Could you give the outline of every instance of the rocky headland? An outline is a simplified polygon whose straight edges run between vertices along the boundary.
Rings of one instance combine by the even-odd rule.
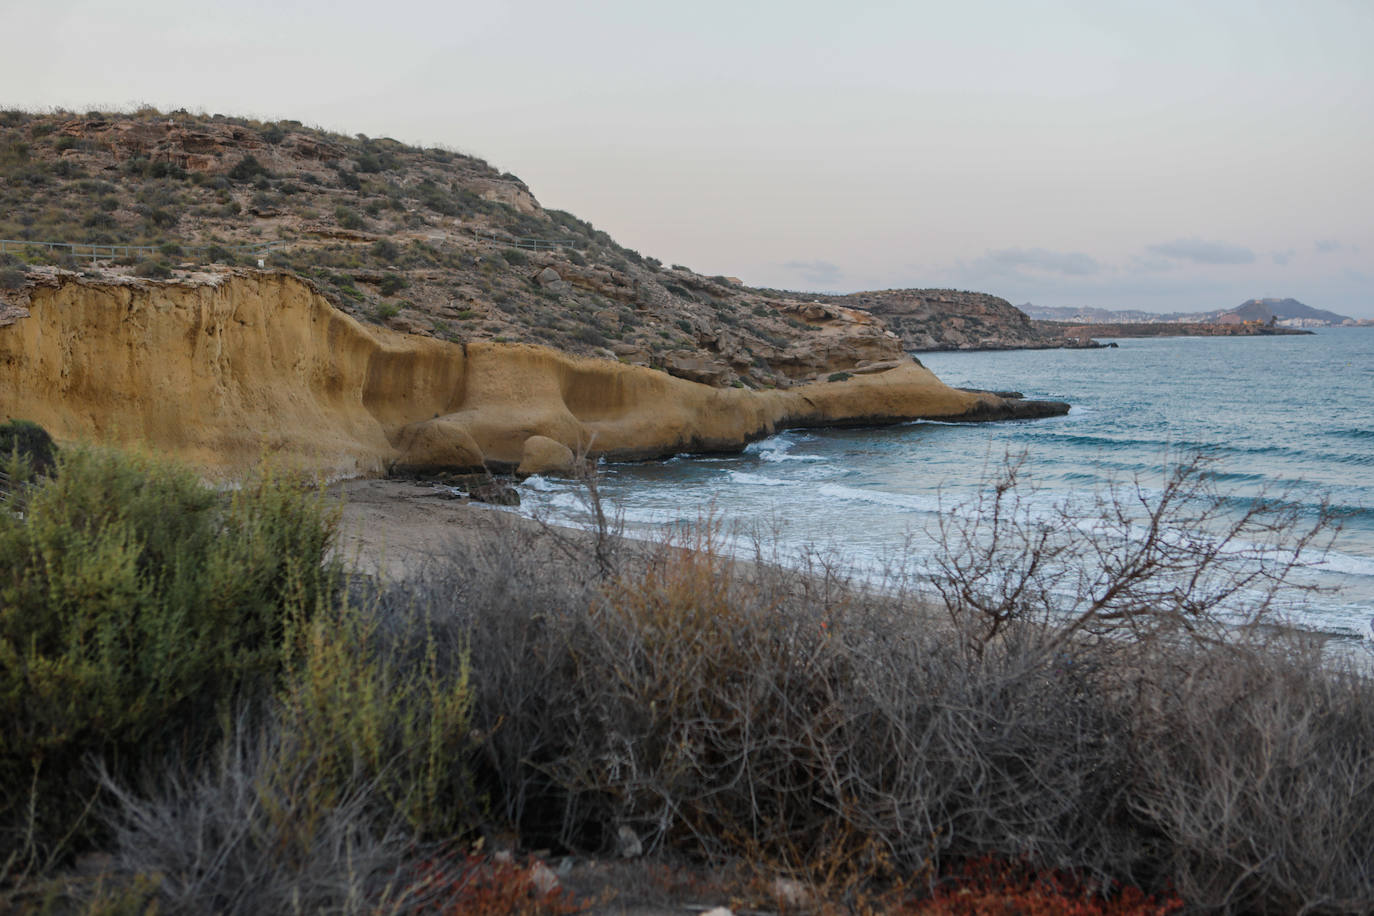
[[[464,154],[312,129],[293,121],[266,122],[148,110],[132,114],[0,112],[0,415],[35,420],[61,438],[143,442],[206,467],[237,468],[267,452],[330,474],[377,473],[390,469],[541,468],[566,465],[574,452],[627,459],[730,450],[787,427],[887,423],[919,418],[982,420],[1046,416],[1069,407],[947,388],[906,351],[967,345],[1022,346],[1044,339],[1002,300],[969,294],[942,297],[907,291],[836,297],[758,289],[639,255],[572,214],[543,208],[520,179]]]
[[[33,419],[61,439],[93,439],[124,444],[145,443],[206,468],[238,469],[269,453],[293,465],[335,475],[489,468],[532,472],[568,466],[574,451],[616,459],[641,459],[690,452],[731,451],[784,428],[888,423],[918,418],[979,420],[1034,417],[1063,413],[1069,406],[953,389],[910,359],[860,366],[829,380],[771,390],[711,386],[648,368],[574,355],[537,345],[482,341],[459,344],[363,324],[332,306],[309,282],[283,272],[237,270],[187,281],[97,281],[51,271],[30,288],[21,315],[0,330],[0,416]]]
[[[924,351],[1089,348],[1099,346],[1088,333],[1052,327],[1036,322],[1006,300],[989,294],[945,289],[904,289],[856,293],[836,299],[844,305],[881,317],[901,338],[904,349],[915,352]]]

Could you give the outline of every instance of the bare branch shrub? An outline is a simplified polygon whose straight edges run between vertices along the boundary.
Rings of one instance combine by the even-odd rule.
[[[816,578],[743,567],[721,554],[713,528],[659,544],[641,567],[625,572],[602,593],[554,613],[481,615],[473,624],[477,719],[491,724],[487,747],[501,781],[520,796],[509,809],[530,841],[608,847],[618,826],[630,825],[654,847],[670,847],[725,858],[742,852],[800,865],[853,854],[852,866],[869,870],[924,870],[934,856],[997,851],[1104,870],[1118,846],[1102,835],[1100,809],[1120,793],[1123,747],[1108,739],[1120,726],[1087,685],[1091,670],[1056,680],[1024,661],[1025,648],[1010,644],[971,670],[958,655],[943,650],[940,629],[892,602],[857,602],[836,576]],[[484,672],[503,671],[499,688]]]
[[[1374,684],[1367,675],[1290,649],[1233,647],[1226,650],[1178,650],[1168,664],[1138,679],[1132,745],[1135,776],[1129,802],[1132,811],[1162,836],[1160,868],[1190,904],[1226,912],[1287,913],[1366,913],[1374,911]]]
[[[1014,482],[998,493],[996,540],[953,537],[942,583],[952,608],[935,615],[895,594],[865,589],[815,556],[803,571],[742,564],[724,554],[718,527],[675,533],[629,561],[600,590],[566,579],[562,591],[535,585],[543,568],[536,551],[493,548],[488,558],[503,588],[538,593],[538,600],[471,603],[476,721],[485,736],[486,786],[527,842],[610,849],[621,826],[632,827],[650,849],[675,849],[724,861],[740,855],[786,867],[813,881],[841,880],[825,863],[846,862],[845,878],[931,874],[943,863],[987,854],[1161,889],[1174,880],[1201,904],[1230,913],[1260,909],[1353,912],[1374,903],[1374,879],[1352,862],[1374,810],[1358,753],[1374,745],[1374,726],[1356,712],[1368,682],[1328,671],[1309,655],[1260,643],[1258,627],[1288,573],[1327,530],[1284,505],[1264,504],[1234,512],[1210,490],[1202,463],[1179,470],[1160,494],[1107,495],[1090,514],[1062,513],[1048,526],[1018,508]],[[1306,748],[1322,793],[1293,778],[1246,782],[1260,747]],[[1285,703],[1205,688],[1202,675],[1228,683],[1287,684]],[[1225,806],[1242,800],[1283,814],[1246,820]],[[1248,596],[1240,618],[1218,613],[1214,602]],[[1223,824],[1241,832],[1255,855],[1243,856]],[[1255,707],[1249,718],[1221,715],[1225,695],[1234,710]],[[492,575],[470,567],[474,583]]]
[[[96,892],[109,894],[108,884],[145,886],[158,911],[173,914],[251,914],[299,912],[375,913],[387,909],[402,912],[409,838],[400,825],[379,826],[373,809],[378,801],[369,785],[358,782],[323,806],[301,781],[305,773],[282,768],[281,734],[256,730],[241,721],[239,730],[223,747],[210,770],[190,777],[175,767],[161,776],[157,788],[146,794],[135,792],[106,775],[102,782],[113,803],[107,816],[114,834],[113,860]]]
[[[1129,635],[1141,639],[1182,632],[1203,640],[1225,639],[1239,628],[1269,622],[1277,595],[1300,590],[1290,577],[1309,550],[1325,550],[1336,531],[1335,518],[1325,507],[1307,519],[1295,503],[1261,496],[1238,507],[1212,484],[1212,458],[1192,453],[1171,469],[1157,495],[1139,485],[1114,486],[1083,503],[1060,502],[1047,512],[1037,511],[1019,459],[1009,459],[1002,476],[970,504],[942,514],[938,523],[938,573],[931,578],[952,623],[971,652],[978,653],[1015,620],[1055,627],[1057,646],[1073,638]]]

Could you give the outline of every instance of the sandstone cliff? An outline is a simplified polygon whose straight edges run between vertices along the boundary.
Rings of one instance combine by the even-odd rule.
[[[334,474],[377,472],[389,468],[515,467],[535,437],[614,458],[641,458],[687,451],[733,450],[785,427],[881,423],[918,418],[992,419],[1062,413],[1068,405],[1018,401],[952,389],[908,359],[840,380],[765,391],[712,387],[646,368],[568,355],[540,346],[486,342],[461,345],[364,325],[335,308],[309,283],[282,272],[236,271],[194,282],[96,281],[50,271],[0,330],[0,418],[25,417],[46,426],[59,440],[92,439],[124,444],[144,443],[205,467],[233,471],[267,454],[303,468]]]
[[[1089,336],[1045,329],[1033,323],[1027,315],[1002,298],[982,293],[941,289],[906,289],[858,293],[838,298],[837,302],[878,315],[899,334],[906,351],[1034,349],[1095,346]]]

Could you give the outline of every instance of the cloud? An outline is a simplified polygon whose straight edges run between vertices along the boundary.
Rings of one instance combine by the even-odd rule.
[[[1331,239],[1317,240],[1314,245],[1315,250],[1320,253],[1332,253],[1340,250],[1344,247],[1341,242]]]
[[[843,272],[838,265],[824,260],[815,259],[811,260],[793,260],[783,263],[783,268],[800,276],[809,283],[825,286],[834,284],[843,276]]]
[[[1277,251],[1272,253],[1271,257],[1274,263],[1281,266],[1287,265],[1296,254],[1295,249],[1288,249],[1283,251]]]
[[[1194,238],[1177,240],[1148,246],[1150,252],[1161,256],[1203,264],[1221,265],[1228,264],[1249,264],[1256,260],[1254,252],[1250,248]]]
[[[1018,273],[1024,270],[1063,274],[1069,276],[1085,276],[1095,274],[1101,270],[1101,266],[1097,260],[1086,254],[1074,252],[1057,252],[1039,248],[1011,248],[990,251],[974,263],[974,269],[998,273]]]

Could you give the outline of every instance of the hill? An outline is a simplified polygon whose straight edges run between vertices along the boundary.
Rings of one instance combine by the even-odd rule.
[[[835,300],[849,307],[863,310],[879,316],[901,336],[904,348],[910,351],[1037,349],[1096,346],[1087,334],[1067,334],[1056,328],[1043,328],[1032,322],[1028,315],[1004,299],[989,294],[945,289],[904,289],[855,293]]]
[[[780,387],[868,364],[904,358],[897,338],[867,313],[815,302],[812,296],[746,288],[724,277],[704,275],[642,256],[570,213],[543,208],[522,180],[461,152],[311,129],[296,121],[267,122],[146,109],[133,114],[0,112],[0,238],[27,244],[4,244],[0,266],[14,286],[24,265],[55,264],[97,275],[132,274],[155,278],[189,277],[208,263],[282,268],[311,282],[334,306],[364,322],[455,342],[491,340],[544,344],[571,354],[614,359],[718,386]],[[72,247],[46,248],[45,242],[77,243]]]
[[[1074,346],[1078,341],[1042,335],[1005,299],[947,290],[900,290],[839,296],[749,288],[726,276],[708,276],[640,254],[570,213],[542,207],[524,181],[475,157],[442,148],[415,148],[390,139],[327,132],[289,120],[271,122],[144,109],[132,114],[0,111],[0,241],[0,275],[0,288],[18,285],[23,266],[48,264],[83,270],[90,275],[189,276],[209,264],[278,267],[306,279],[339,309],[366,323],[456,342],[491,340],[544,344],[575,355],[609,358],[717,386],[784,387],[863,366],[904,359],[903,350]]]
[[[1060,414],[1069,406],[952,389],[911,359],[881,317],[835,298],[755,289],[641,256],[568,213],[543,209],[521,180],[466,155],[308,129],[296,122],[268,123],[147,110],[131,116],[0,113],[0,240],[0,305],[0,415],[37,421],[61,441],[91,439],[148,444],[206,468],[244,467],[268,451],[308,469],[342,475],[388,471],[569,469],[577,452],[627,459],[738,449],[753,440],[790,427],[892,423],[921,418],[980,420]]]
[[[1297,320],[1306,323],[1337,325],[1351,321],[1349,317],[1325,310],[1317,309],[1291,298],[1267,298],[1265,299],[1250,299],[1225,314],[1233,314],[1244,320],[1275,321],[1288,321]]]

